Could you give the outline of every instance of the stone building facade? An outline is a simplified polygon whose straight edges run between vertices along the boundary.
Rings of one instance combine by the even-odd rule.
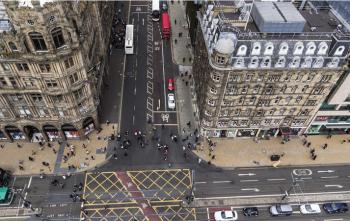
[[[350,37],[343,29],[340,21],[331,12],[329,8],[325,7],[318,9],[307,4],[301,6],[288,2],[256,2],[242,1],[209,1],[205,3],[197,15],[199,22],[193,70],[194,74],[194,84],[199,114],[202,135],[217,137],[261,137],[281,135],[297,135],[303,133],[311,122],[317,111],[339,79],[348,69],[347,63]],[[281,26],[275,25],[279,23],[286,23]],[[275,21],[270,19],[278,19],[282,19]]]
[[[114,2],[62,1],[38,1],[23,0],[19,1],[0,1],[0,8],[2,19],[0,38],[0,140],[20,140],[37,141],[43,139],[49,140],[62,139],[80,139],[99,126],[98,117],[98,108],[103,77],[107,73],[109,58],[110,32],[114,14]]]

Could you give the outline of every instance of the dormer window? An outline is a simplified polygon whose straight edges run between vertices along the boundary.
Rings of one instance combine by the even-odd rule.
[[[47,48],[44,38],[41,33],[35,32],[31,32],[28,34],[30,38],[32,41],[34,47],[36,51],[47,51]]]
[[[264,53],[266,55],[272,55],[273,53],[274,47],[273,43],[269,42],[268,44],[267,42]]]
[[[288,43],[284,42],[282,44],[281,42],[279,53],[279,55],[287,55],[288,51],[289,48]]]
[[[9,42],[8,44],[12,52],[14,52],[18,51],[16,44],[12,42]]]
[[[302,42],[297,42],[295,45],[293,54],[296,55],[301,55],[303,52],[304,46]]]
[[[286,67],[285,66],[286,61],[285,57],[281,56],[280,58],[279,56],[277,63],[276,62],[275,67],[280,68]]]
[[[240,56],[245,56],[247,51],[247,46],[246,45],[242,45],[238,48],[237,55]]]
[[[216,56],[216,62],[219,64],[224,64],[225,62],[225,57],[221,56]]]
[[[345,49],[345,46],[339,46],[336,50],[334,54],[336,56],[342,56]]]
[[[327,43],[326,42],[322,42],[319,44],[319,48],[317,54],[320,55],[325,55],[327,53],[328,47]]]
[[[260,42],[256,42],[253,44],[253,48],[251,54],[254,55],[259,55],[260,54],[261,46]]]
[[[313,55],[315,52],[316,48],[316,44],[313,42],[309,42],[306,47],[306,51],[305,54],[308,55]]]

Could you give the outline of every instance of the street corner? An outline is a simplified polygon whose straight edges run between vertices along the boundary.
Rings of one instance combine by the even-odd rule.
[[[154,112],[154,124],[157,125],[175,126],[177,126],[177,112],[175,111],[161,111],[157,112]]]
[[[230,207],[210,207],[208,208],[207,209],[207,215],[208,221],[215,221],[215,217],[214,216],[215,212],[220,211],[225,211],[232,210],[232,208]]]

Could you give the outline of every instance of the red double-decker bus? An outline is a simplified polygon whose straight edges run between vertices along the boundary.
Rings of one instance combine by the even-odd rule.
[[[170,23],[170,18],[168,13],[167,12],[163,12],[161,17],[162,27],[162,38],[165,39],[170,39],[171,28]]]

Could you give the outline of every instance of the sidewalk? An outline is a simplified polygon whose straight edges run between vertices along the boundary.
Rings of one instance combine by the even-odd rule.
[[[224,138],[213,138],[211,139],[216,145],[210,156],[209,153],[209,146],[206,140],[202,141],[201,147],[199,147],[193,152],[205,161],[211,161],[211,164],[221,167],[242,167],[265,166],[273,166],[273,162],[270,160],[270,156],[274,154],[284,154],[277,166],[302,165],[337,164],[350,164],[350,142],[348,142],[350,135],[334,135],[329,139],[325,136],[317,135],[315,136],[308,136],[306,141],[311,142],[310,147],[304,146],[303,141],[304,137],[300,138],[293,138],[288,142],[281,145],[282,137],[272,138],[269,140],[264,140],[254,141],[253,139],[241,138],[228,139]],[[311,149],[315,149],[315,153],[317,156],[316,160],[312,160],[310,152]],[[327,142],[328,146],[325,150],[321,147]],[[215,155],[214,160],[211,158]],[[344,139],[346,142],[342,143]]]
[[[57,142],[50,142],[51,147],[48,147],[47,143],[42,147],[37,143],[31,143],[22,141],[10,143],[6,142],[0,144],[5,146],[0,149],[0,167],[11,171],[15,175],[28,175],[44,173],[47,174],[73,172],[87,170],[105,162],[107,151],[103,153],[100,149],[106,147],[109,139],[104,139],[113,133],[112,124],[107,125],[105,124],[101,124],[102,131],[99,134],[95,131],[88,135],[90,140],[69,140],[66,142],[62,142],[60,146]],[[75,147],[75,156],[70,156],[66,163],[63,160],[63,155],[67,155],[70,150],[66,143]],[[68,171],[68,164],[76,166],[76,169]],[[23,170],[19,170],[19,163],[22,162]],[[41,162],[47,162],[50,166],[44,166]],[[35,161],[30,161],[28,157],[32,157]],[[86,149],[82,148],[83,142],[86,146]],[[87,149],[90,153],[89,154],[85,153]],[[90,159],[93,154],[94,160]],[[113,126],[117,129],[117,124]],[[98,135],[102,139],[98,140]]]
[[[172,55],[174,63],[180,65],[192,65],[193,58],[193,54],[191,46],[190,38],[188,32],[188,26],[186,18],[186,11],[185,6],[183,0],[179,1],[173,1],[173,5],[171,2],[168,2],[169,8],[169,12],[171,23],[171,30],[172,38],[171,36],[172,44]]]

